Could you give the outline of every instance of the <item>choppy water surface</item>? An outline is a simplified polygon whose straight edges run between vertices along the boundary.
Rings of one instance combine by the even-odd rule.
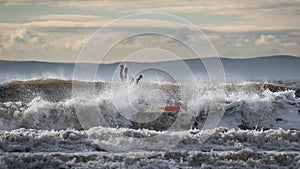
[[[29,168],[41,167],[56,168],[93,168],[116,167],[172,168],[176,167],[207,168],[215,167],[252,168],[282,168],[300,168],[300,89],[298,81],[249,82],[240,83],[212,84],[201,82],[195,84],[151,83],[142,83],[138,85],[124,84],[112,84],[105,82],[84,82],[48,79],[29,81],[14,81],[2,82],[0,89],[0,163],[3,168],[21,168],[25,166]],[[165,114],[137,114],[133,112],[142,108],[162,107],[166,105],[180,105],[181,111]],[[223,110],[217,126],[210,128],[204,125],[213,109]],[[173,140],[179,140],[178,144],[166,149],[155,149],[158,145],[173,144]],[[186,123],[180,129],[172,128],[178,119]],[[151,138],[157,136],[169,139],[157,139],[152,142],[144,142],[145,138]],[[118,147],[120,151],[107,151],[109,146]],[[134,145],[130,145],[131,139],[137,140]],[[95,113],[101,111],[101,116]]]

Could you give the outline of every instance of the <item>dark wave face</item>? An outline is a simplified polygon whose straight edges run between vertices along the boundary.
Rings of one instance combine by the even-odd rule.
[[[54,102],[64,101],[71,98],[72,89],[72,85],[77,84],[87,85],[88,85],[93,82],[80,82],[68,80],[47,79],[45,80],[21,81],[14,81],[3,83],[0,87],[0,101],[3,102],[16,101],[20,101],[28,103],[29,102],[36,97],[41,97],[45,100],[49,101]],[[96,82],[92,85],[96,85],[97,90],[101,90],[106,84],[101,82]]]
[[[71,98],[72,88],[73,85],[80,86],[84,88],[91,85],[95,87],[96,92],[100,92],[106,87],[110,85],[108,82],[84,82],[68,80],[52,79],[43,79],[39,80],[17,81],[3,82],[5,83],[0,84],[0,102],[17,101],[31,101],[34,97],[39,96],[46,100],[55,102],[62,101],[66,100]],[[276,81],[269,83],[262,82],[236,83],[230,83],[223,86],[229,93],[236,90],[246,91],[261,92],[265,90],[269,90],[272,92],[276,92],[292,90],[295,91],[296,97],[300,98],[300,81]],[[175,92],[175,84],[155,84],[166,90],[173,90],[171,92]]]

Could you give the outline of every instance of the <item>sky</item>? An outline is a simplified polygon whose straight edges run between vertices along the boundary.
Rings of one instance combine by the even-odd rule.
[[[78,1],[56,0],[58,1],[46,0],[12,0],[6,1],[0,0],[0,60],[35,61],[62,62],[75,62],[78,58],[80,51],[83,46],[96,31],[121,17],[141,12],[159,12],[171,14],[182,18],[193,24],[206,35],[214,46],[220,57],[233,58],[244,58],[275,55],[287,55],[300,56],[300,24],[299,20],[300,12],[300,0],[253,0],[249,1],[239,0],[228,0],[224,1],[218,0],[189,0],[173,1],[151,0],[144,1],[140,0]],[[127,44],[120,45],[119,52],[113,53],[116,57],[113,61],[117,61],[124,50],[133,51],[146,42],[157,46],[161,45],[170,40],[155,36],[148,37],[144,36],[125,40]],[[137,24],[133,21],[129,23],[125,23],[118,25],[114,31],[116,32],[121,29],[143,29],[143,27],[154,27],[161,30],[168,29],[179,29],[176,27],[172,27],[172,23],[162,23],[156,20],[150,20],[144,19],[143,25]],[[196,35],[186,36],[191,40],[197,41]],[[180,30],[174,30],[182,35],[186,34],[183,28]],[[183,52],[181,54],[183,58],[190,58]],[[173,44],[169,48],[178,48]]]

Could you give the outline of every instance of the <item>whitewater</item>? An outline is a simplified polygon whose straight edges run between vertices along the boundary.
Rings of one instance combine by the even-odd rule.
[[[135,168],[139,167],[150,168],[211,168],[215,167],[226,168],[300,168],[300,90],[299,81],[260,81],[230,82],[221,84],[199,81],[195,84],[158,81],[154,82],[142,82],[138,85],[118,82],[114,83],[103,81],[87,82],[47,78],[32,80],[11,80],[0,83],[0,164],[1,168],[55,168]],[[141,108],[166,105],[177,105],[181,107],[180,111],[164,114],[132,113]],[[219,112],[215,116],[218,122],[209,122],[209,116],[215,112]],[[101,116],[95,112],[101,111]],[[163,145],[173,145],[168,148]]]

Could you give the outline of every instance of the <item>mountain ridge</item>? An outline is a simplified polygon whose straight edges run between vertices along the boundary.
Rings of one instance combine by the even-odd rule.
[[[296,79],[300,79],[300,57],[285,55],[276,55],[274,56],[270,56],[251,58],[240,59],[230,58],[220,58],[226,75],[226,78],[232,80],[263,80],[261,79],[270,80],[275,80]],[[29,79],[41,77],[47,77],[68,79],[72,79],[75,63],[68,63],[29,61],[6,61],[0,60],[0,79]],[[174,72],[183,73],[177,70],[183,62],[179,60],[172,60],[174,61],[150,62],[128,62],[124,63],[129,67],[131,72],[135,72],[136,67],[142,68],[147,66],[156,66],[167,67],[174,70]],[[187,64],[194,74],[200,75],[205,77],[207,74],[205,67],[200,59],[185,59],[183,63]],[[99,75],[99,79],[110,79],[113,74],[118,68],[119,62],[108,64],[100,64],[101,69]],[[80,63],[79,65],[88,67],[92,65],[96,66],[99,64],[85,63]],[[213,58],[203,58],[204,60]],[[182,75],[184,78],[184,73]]]

